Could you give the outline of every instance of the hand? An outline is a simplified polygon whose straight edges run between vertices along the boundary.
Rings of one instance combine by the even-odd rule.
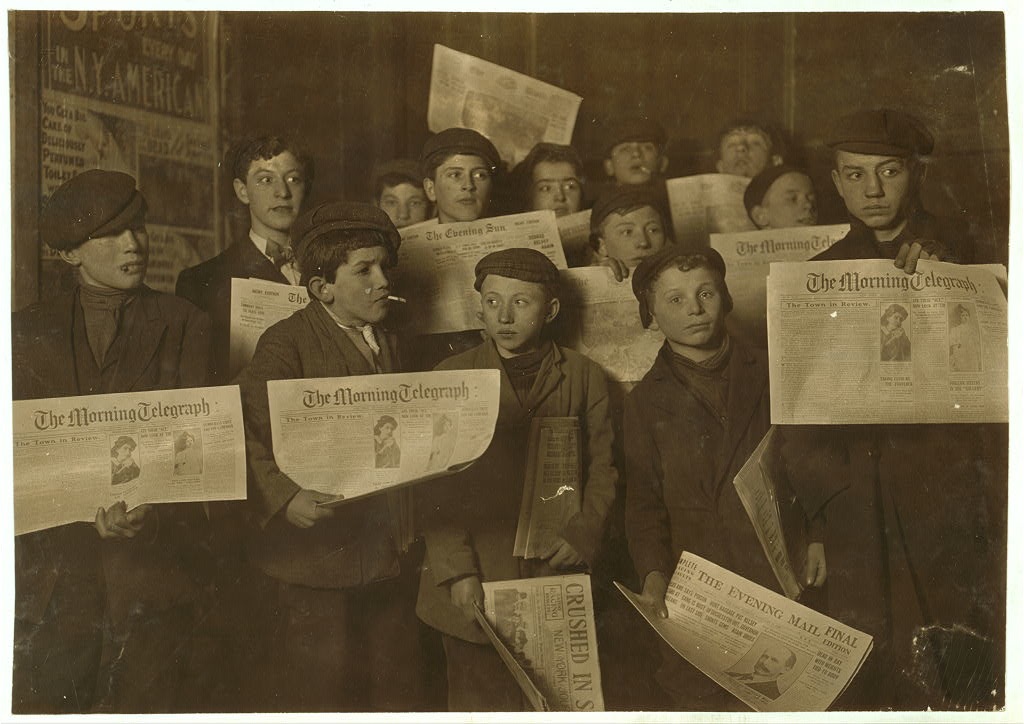
[[[130,539],[139,534],[154,513],[152,505],[141,505],[134,508],[129,512],[124,501],[120,501],[106,510],[101,507],[96,511],[95,526],[101,538],[106,539]]]
[[[609,268],[617,282],[621,282],[629,276],[629,269],[623,261],[613,257],[605,257],[600,260],[600,265]]]
[[[926,240],[924,241],[906,242],[902,244],[893,264],[909,274],[915,273],[919,259],[941,261],[945,254],[942,246],[934,241]]]
[[[457,581],[451,585],[451,599],[453,604],[462,611],[469,622],[476,622],[474,607],[482,608],[484,604],[484,593],[478,576],[470,575]]]
[[[825,583],[827,576],[826,561],[823,543],[809,543],[808,548],[804,571],[804,584],[808,586],[819,588]]]
[[[579,565],[585,562],[573,546],[563,539],[559,537],[540,557],[548,561],[549,565],[557,570],[563,569]]]
[[[332,509],[319,506],[316,504],[337,499],[337,497],[317,491],[301,489],[288,503],[285,513],[287,521],[298,528],[307,529],[311,527],[321,520],[333,517],[334,513]]]
[[[664,574],[658,571],[652,571],[647,574],[644,582],[643,589],[639,597],[641,603],[660,618],[668,618],[668,613],[665,601],[668,583]]]

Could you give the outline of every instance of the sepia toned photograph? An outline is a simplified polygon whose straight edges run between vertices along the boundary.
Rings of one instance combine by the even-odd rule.
[[[771,12],[491,12],[319,10],[9,10],[11,333],[15,537],[7,590],[14,632],[3,677],[13,715],[316,714],[331,722],[359,713],[484,717],[493,712],[608,711],[740,721],[756,713],[965,712],[983,722],[1022,715],[1007,660],[1010,415],[1009,288],[1011,193],[1015,17],[998,10]],[[557,515],[537,508],[544,491],[561,493]]]

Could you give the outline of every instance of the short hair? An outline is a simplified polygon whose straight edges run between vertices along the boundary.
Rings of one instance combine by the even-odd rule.
[[[375,424],[373,430],[375,435],[379,433],[383,426],[389,424],[395,429],[397,430],[398,424],[394,417],[387,415],[382,415]]]
[[[777,154],[785,160],[785,144],[777,128],[772,124],[753,116],[741,116],[731,120],[720,128],[715,146],[716,155],[720,154],[721,145],[726,136],[735,131],[747,129],[754,129],[764,134],[768,140],[769,153]]]
[[[969,316],[972,312],[963,304],[958,303],[954,308],[954,312],[958,317],[966,312]]]
[[[880,321],[884,323],[895,314],[899,314],[902,315],[904,321],[909,318],[909,314],[906,308],[899,304],[893,304],[889,305],[883,314]]]
[[[392,266],[394,257],[390,252],[389,240],[382,232],[368,229],[341,229],[317,236],[300,245],[297,261],[301,273],[300,284],[307,287],[313,277],[322,277],[329,283],[334,283],[336,276],[336,271],[339,266],[347,263],[350,252],[359,249],[380,246],[389,252],[387,265]]]
[[[706,269],[714,273],[719,292],[723,298],[723,308],[725,313],[731,312],[733,305],[733,301],[723,274],[709,256],[699,252],[694,253],[670,256],[651,271],[642,291],[647,303],[648,309],[653,309],[653,290],[656,283],[666,269],[674,268],[684,272],[700,268]]]
[[[418,179],[397,171],[387,173],[375,178],[373,202],[379,202],[386,188],[393,188],[403,184],[410,184],[425,195],[422,184],[422,179]]]
[[[115,442],[111,449],[111,457],[116,456],[117,450],[123,446],[127,445],[130,451],[134,451],[137,447],[136,443],[132,437],[121,435]]]
[[[232,178],[245,182],[252,163],[257,160],[268,160],[287,151],[292,153],[301,166],[306,181],[307,189],[311,186],[315,173],[313,158],[303,149],[293,142],[283,137],[274,135],[262,135],[246,138],[235,144],[228,151],[228,156],[232,173]]]
[[[186,449],[186,441],[190,438],[195,442],[195,436],[190,431],[184,430],[176,435],[174,441],[174,448],[176,452]]]

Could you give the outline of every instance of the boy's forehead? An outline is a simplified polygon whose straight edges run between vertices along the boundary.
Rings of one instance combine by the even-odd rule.
[[[389,258],[388,250],[382,245],[375,245],[373,246],[361,247],[350,250],[345,261],[339,265],[339,269],[346,266],[350,267],[359,264],[366,264],[381,263]]]
[[[490,291],[512,293],[521,293],[528,292],[542,294],[546,292],[543,284],[539,282],[534,282],[494,273],[488,273],[481,283],[481,295]]]
[[[251,161],[247,172],[247,176],[263,171],[295,170],[302,167],[295,155],[290,150],[285,150],[280,153],[269,158],[256,158]]]
[[[863,154],[844,150],[836,150],[835,155],[837,168],[875,168],[886,165],[893,165],[904,166],[907,162],[907,158],[894,155]]]
[[[768,193],[776,189],[805,188],[811,186],[811,180],[809,176],[801,172],[791,172],[782,175],[771,184],[768,189]]]
[[[627,206],[611,210],[602,223],[602,226],[625,223],[633,223],[642,217],[645,218],[654,217],[661,221],[661,214],[656,208],[650,205],[642,205],[638,206]]]
[[[722,140],[724,144],[737,136],[747,136],[754,135],[760,137],[766,144],[770,142],[770,138],[767,132],[763,129],[756,126],[742,126],[731,129],[723,135]]]
[[[403,191],[407,194],[414,192],[417,192],[421,195],[426,195],[422,188],[422,187],[411,182],[407,181],[402,181],[393,185],[385,185],[382,187],[381,194],[383,196],[387,194]]]
[[[481,157],[477,155],[457,154],[459,153],[448,156],[439,164],[439,169],[444,168],[489,168],[489,164]]]
[[[714,283],[721,280],[719,273],[705,265],[697,266],[684,271],[674,264],[670,263],[656,275],[649,288],[654,291],[685,286],[698,286],[705,283]]]

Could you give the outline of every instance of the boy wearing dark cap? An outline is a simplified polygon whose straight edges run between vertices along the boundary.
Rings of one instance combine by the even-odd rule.
[[[92,710],[161,712],[175,710],[187,656],[195,603],[201,592],[183,558],[203,520],[197,505],[143,505],[127,511],[123,502],[98,510],[94,524],[76,523],[19,536],[15,539],[16,615],[12,706],[19,713],[88,712]],[[70,179],[54,192],[40,214],[40,239],[79,272],[76,289],[32,306],[12,315],[12,393],[15,400],[195,387],[205,385],[210,320],[192,304],[144,286],[148,255],[144,199],[131,175],[92,169]],[[108,649],[119,652],[100,684],[98,677],[105,616],[109,626]]]
[[[419,163],[410,159],[396,159],[380,165],[374,173],[372,203],[386,212],[397,228],[401,228],[422,222],[429,218],[432,212],[432,207],[423,189]]]
[[[606,174],[618,185],[647,184],[662,177],[668,166],[669,159],[665,153],[667,138],[664,128],[657,122],[645,117],[638,116],[613,119],[608,125],[604,147],[605,156],[603,166]]]
[[[513,171],[520,194],[520,208],[529,211],[550,209],[559,217],[575,213],[581,210],[583,203],[583,163],[575,149],[570,146],[543,142],[535,145],[524,159]]]
[[[252,547],[251,559],[275,583],[280,633],[273,641],[272,682],[275,706],[284,711],[374,711],[419,708],[419,660],[415,657],[417,631],[410,586],[401,575],[400,554],[412,539],[407,493],[391,491],[330,508],[317,505],[333,496],[300,487],[279,469],[274,457],[266,383],[270,380],[366,375],[400,370],[397,339],[382,327],[389,309],[389,272],[396,262],[400,236],[387,214],[368,204],[330,201],[308,210],[291,228],[304,284],[311,297],[308,305],[265,331],[249,364],[238,377],[245,417],[250,499],[261,530]]]
[[[475,621],[472,607],[483,604],[482,582],[551,575],[560,570],[593,563],[601,542],[608,512],[615,495],[616,472],[612,462],[612,442],[607,385],[602,370],[589,359],[550,342],[543,333],[559,312],[559,275],[553,264],[540,251],[518,248],[490,253],[477,264],[475,288],[481,293],[481,317],[488,339],[476,348],[443,361],[437,369],[498,369],[501,374],[500,407],[495,435],[487,453],[468,470],[419,489],[417,498],[428,551],[416,610],[422,620],[442,632],[447,661],[449,710],[456,711],[522,710],[524,704],[517,685]],[[583,456],[581,508],[560,533],[560,539],[538,560],[512,556],[524,480],[530,422],[536,416],[578,417],[580,424]]]
[[[716,149],[717,156],[716,169],[718,173],[737,175],[752,178],[771,166],[777,166],[783,163],[784,150],[779,135],[772,126],[756,119],[744,117],[733,119],[720,130],[717,140]]]
[[[476,131],[465,128],[449,128],[431,137],[424,145],[421,156],[421,168],[423,189],[430,201],[436,204],[438,222],[443,223],[474,221],[486,215],[491,197],[493,182],[501,163],[499,154],[493,143]]]
[[[618,282],[629,276],[630,270],[636,267],[642,259],[658,252],[668,243],[672,244],[672,233],[669,216],[667,212],[664,193],[651,184],[620,186],[608,189],[596,200],[591,212],[591,245],[595,254],[592,265],[609,266]]]
[[[775,229],[799,226],[812,226],[817,224],[817,201],[812,181],[804,171],[791,166],[781,165],[767,168],[752,179],[744,192],[744,203],[749,217],[759,229]]]
[[[645,259],[634,272],[632,282],[644,328],[654,325],[667,338],[651,369],[626,397],[624,417],[625,477],[626,482],[625,523],[630,552],[643,587],[640,599],[660,617],[666,617],[665,592],[682,551],[693,552],[761,585],[778,590],[778,583],[732,482],[770,426],[767,360],[726,332],[725,319],[732,306],[722,258],[716,251],[672,245]],[[733,698],[662,642],[663,662],[655,677],[679,709],[711,711],[734,707]],[[816,586],[824,582],[824,561],[820,543],[809,546],[805,583]]]
[[[227,384],[229,371],[230,310],[231,280],[254,278],[286,284],[298,284],[300,280],[289,240],[289,232],[312,185],[314,172],[313,161],[291,141],[277,136],[260,136],[244,140],[231,148],[227,154],[235,196],[248,208],[250,227],[244,237],[239,239],[217,256],[181,272],[176,283],[176,294],[190,301],[211,316],[214,332],[211,373],[213,383]]]

